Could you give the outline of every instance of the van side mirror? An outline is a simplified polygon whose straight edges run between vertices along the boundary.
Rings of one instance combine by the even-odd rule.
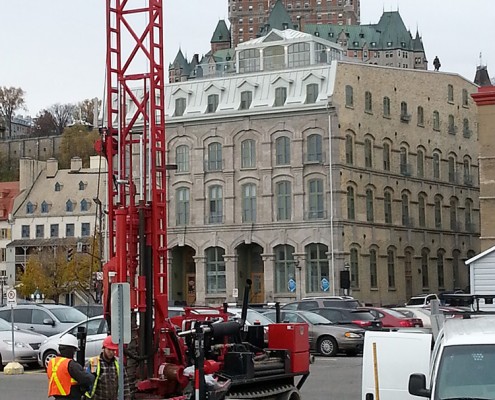
[[[47,318],[43,320],[43,325],[49,325],[53,326],[55,325],[55,321],[49,318]]]
[[[430,390],[426,388],[426,375],[417,373],[410,375],[409,380],[408,390],[410,394],[421,397],[430,398],[431,394]]]

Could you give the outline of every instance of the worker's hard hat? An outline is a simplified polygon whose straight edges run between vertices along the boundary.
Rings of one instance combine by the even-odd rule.
[[[74,349],[79,350],[78,341],[76,337],[74,335],[70,334],[64,334],[59,340],[58,345],[61,346],[66,346],[76,348]]]
[[[102,347],[110,350],[114,350],[114,351],[118,350],[118,345],[112,342],[112,338],[111,336],[107,336],[103,341]]]

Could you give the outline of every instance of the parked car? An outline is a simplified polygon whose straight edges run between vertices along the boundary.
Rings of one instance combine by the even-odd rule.
[[[31,366],[38,366],[38,355],[41,344],[47,337],[44,335],[30,332],[26,332],[18,329],[14,329],[15,355],[16,361]],[[12,361],[12,328],[11,324],[0,318],[0,372],[5,365]]]
[[[86,320],[86,316],[78,310],[70,306],[51,304],[42,304],[33,303],[29,304],[18,304],[14,309],[14,321],[15,325],[22,329],[50,336],[60,333],[71,327],[76,323]],[[11,322],[11,310],[8,306],[0,308],[0,317],[8,322]]]
[[[80,311],[88,317],[91,318],[91,317],[103,315],[103,305],[101,304],[87,304],[85,305],[80,305],[74,306],[74,308]]]
[[[384,328],[423,328],[423,323],[421,319],[416,317],[411,318],[398,311],[392,309],[379,307],[364,307],[360,310],[367,310],[373,314],[376,318],[381,320]]]
[[[400,312],[406,316],[412,318],[417,318],[421,319],[423,323],[423,327],[427,328],[431,328],[431,311],[425,308],[407,307],[395,307],[392,309]]]
[[[79,327],[85,326],[87,334],[86,341],[85,358],[88,359],[101,353],[103,339],[107,336],[108,328],[107,323],[103,316],[97,316],[73,325],[68,329],[61,333],[49,337],[40,346],[37,360],[40,366],[46,368],[49,361],[57,355],[58,349],[58,343],[61,337],[69,333],[76,336]]]
[[[289,303],[282,306],[281,308],[285,310],[311,310],[316,308],[329,307],[334,307],[354,309],[362,305],[358,300],[353,298],[349,296],[323,296],[321,297],[310,297],[304,298],[299,301]]]
[[[281,310],[281,321],[284,322],[295,323],[295,322],[308,324],[310,350],[318,353],[324,356],[335,356],[340,350],[349,355],[354,355],[362,351],[364,340],[364,330],[349,326],[343,326],[334,324],[330,321],[322,316],[308,311],[301,311]],[[267,311],[264,315],[272,321],[276,321],[276,311]]]
[[[405,305],[407,307],[425,307],[429,305],[432,300],[439,300],[439,297],[435,294],[422,294],[411,297]]]
[[[323,316],[332,322],[338,324],[354,325],[357,327],[365,329],[375,329],[379,330],[382,329],[383,325],[382,321],[378,319],[368,311],[364,311],[359,309],[353,309],[329,307],[320,308],[309,310]]]

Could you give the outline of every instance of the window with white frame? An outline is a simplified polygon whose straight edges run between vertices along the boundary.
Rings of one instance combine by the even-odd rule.
[[[242,186],[242,223],[251,222],[251,223],[256,222],[256,208],[257,204],[256,191],[256,185],[251,183]]]
[[[190,189],[185,187],[181,187],[176,190],[176,225],[181,226],[188,225],[190,216]]]
[[[189,172],[189,147],[186,145],[179,145],[176,149],[176,158],[177,172]]]
[[[294,247],[287,245],[279,245],[274,248],[275,258],[275,291],[278,293],[286,293],[295,292],[296,286],[298,284],[296,281],[294,259],[293,252],[294,254]]]
[[[291,181],[281,181],[276,184],[277,211],[277,221],[282,221],[291,219],[292,200]]]
[[[306,87],[306,99],[305,103],[308,104],[312,104],[316,102],[318,98],[319,91],[318,84],[308,84]]]
[[[184,113],[186,108],[186,98],[182,97],[175,99],[175,109],[174,116],[183,116]]]
[[[277,87],[275,90],[275,99],[274,106],[276,107],[280,107],[284,105],[287,99],[287,88],[285,87]]]
[[[306,259],[307,281],[307,292],[328,292],[330,287],[329,264],[327,255],[328,249],[326,245],[319,243],[313,243],[306,246]]]
[[[308,212],[308,219],[319,219],[324,218],[324,204],[323,183],[323,179],[313,179],[308,182],[308,203],[309,207]]]
[[[285,136],[281,136],[276,139],[275,143],[276,151],[276,165],[290,165],[291,160],[290,153],[290,141],[289,137]]]
[[[212,294],[225,293],[226,289],[226,271],[224,258],[225,250],[219,247],[211,247],[205,250],[206,262],[206,274],[207,281],[206,294]]]
[[[241,168],[256,168],[256,142],[251,139],[247,139],[241,142]]]
[[[242,91],[241,94],[240,110],[245,110],[250,108],[252,101],[253,96],[253,92],[251,91]]]
[[[222,170],[223,163],[222,158],[222,147],[221,143],[217,142],[213,142],[208,145],[208,150],[207,171],[218,171]]]
[[[212,94],[207,96],[207,113],[212,113],[216,112],[217,109],[219,104],[219,95],[217,94]]]
[[[223,188],[219,185],[214,185],[209,188],[209,223],[223,223]]]

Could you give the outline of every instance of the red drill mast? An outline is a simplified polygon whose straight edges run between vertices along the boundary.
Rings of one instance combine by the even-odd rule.
[[[136,8],[135,2],[127,0],[106,0],[107,27],[106,126],[102,133],[101,149],[106,156],[108,164],[108,262],[104,268],[104,300],[105,314],[109,320],[109,296],[111,283],[129,282],[131,287],[131,307],[139,311],[139,354],[145,362],[144,374],[150,379],[163,375],[163,364],[181,362],[178,348],[170,337],[170,324],[168,320],[166,217],[166,187],[164,78],[163,13],[161,0],[148,0],[148,6]],[[149,390],[160,385],[152,379],[145,381]]]

